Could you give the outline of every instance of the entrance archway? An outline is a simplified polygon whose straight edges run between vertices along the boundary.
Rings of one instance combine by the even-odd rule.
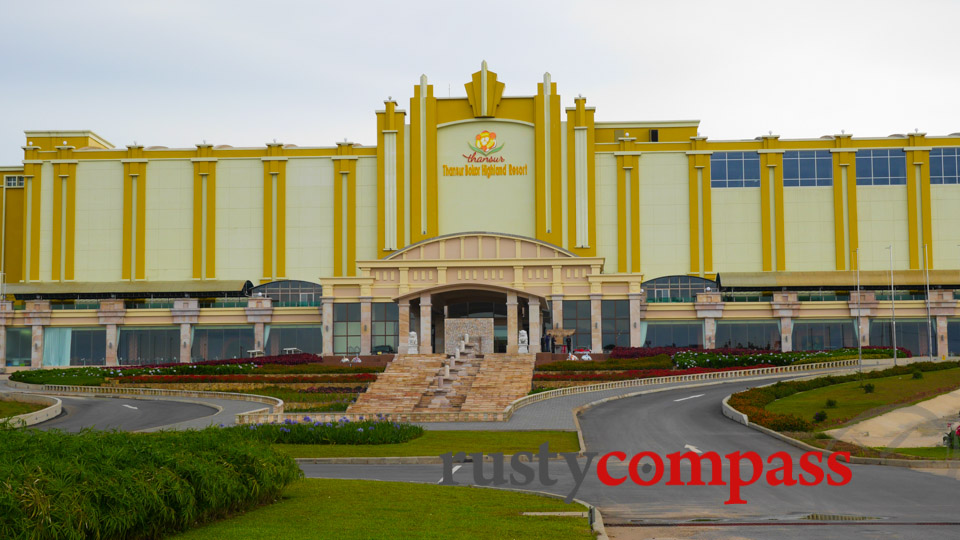
[[[478,287],[451,286],[434,288],[398,298],[401,313],[405,311],[409,313],[409,331],[418,333],[418,353],[453,354],[457,343],[464,334],[469,334],[482,353],[517,353],[520,349],[519,335],[521,331],[526,333],[528,340],[526,351],[532,353],[540,352],[544,323],[549,325],[551,318],[549,303],[539,296],[526,294],[504,287],[482,285]],[[401,352],[409,352],[408,348],[401,345]]]

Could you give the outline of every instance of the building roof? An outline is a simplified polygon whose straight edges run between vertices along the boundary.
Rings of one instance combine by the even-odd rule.
[[[13,283],[5,285],[5,293],[13,295],[18,299],[87,299],[110,298],[166,298],[199,297],[233,297],[248,296],[253,286],[251,282],[246,280],[192,280],[188,281],[128,281],[106,282],[47,282]]]
[[[857,271],[810,271],[808,272],[726,272],[718,274],[717,281],[723,290],[768,290],[839,289],[843,290],[857,288]],[[891,276],[889,271],[877,270],[859,272],[860,287],[868,289],[881,289],[890,287]],[[929,284],[934,287],[955,286],[960,285],[960,270],[929,270]],[[897,287],[912,286],[922,287],[926,282],[923,270],[894,270],[893,277]]]

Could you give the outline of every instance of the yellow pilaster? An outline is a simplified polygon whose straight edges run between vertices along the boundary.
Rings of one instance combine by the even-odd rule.
[[[71,207],[74,201],[75,190],[72,186],[76,175],[76,162],[73,158],[74,146],[57,146],[57,158],[53,163],[54,172],[53,177],[53,218],[51,270],[51,279],[55,281],[63,279],[72,279],[73,238],[74,226],[72,221],[76,211]],[[68,265],[70,269],[69,278],[66,271]]]
[[[334,190],[334,276],[351,276],[356,275],[356,165],[357,157],[354,152],[354,143],[344,141],[337,144],[337,154],[334,158],[335,185]]]
[[[762,149],[760,150],[761,218],[762,254],[762,265],[763,271],[785,271],[785,262],[783,226],[783,193],[782,152],[777,135],[771,135],[762,137]]]
[[[712,152],[708,149],[706,137],[691,137],[691,150],[687,152],[688,160],[690,253],[690,274],[703,274],[712,272],[712,239],[711,182],[710,156]],[[702,253],[703,262],[702,269],[700,263]]]
[[[847,134],[835,135],[835,147],[833,155],[834,180],[833,184],[834,200],[835,244],[836,270],[856,270],[856,257],[848,256],[858,249],[857,193],[856,170],[856,153],[851,143],[851,135]],[[846,172],[846,191],[844,191],[843,180],[844,169]],[[846,210],[846,225],[843,217]],[[846,206],[843,205],[846,197]]]
[[[534,99],[536,175],[536,232],[537,238],[556,245],[562,245],[561,140],[560,98],[556,83],[551,82],[547,73],[544,82],[538,84],[538,92]]]
[[[204,143],[197,145],[196,157],[192,158],[194,169],[193,238],[193,279],[215,279],[216,199],[216,167],[217,159],[212,156],[212,145]]]
[[[931,269],[933,265],[933,251],[932,220],[930,205],[930,182],[929,157],[930,149],[927,145],[925,133],[909,134],[909,145],[905,152],[906,166],[909,246],[910,252],[910,269],[924,269],[924,257],[926,254],[926,263]],[[919,178],[916,176],[919,167]]]
[[[145,237],[147,163],[143,153],[143,146],[129,145],[127,149],[125,158],[121,159],[124,171],[123,222],[121,276],[124,280],[136,279],[141,280],[145,279]],[[132,195],[136,191],[136,198]]]
[[[405,222],[405,198],[404,162],[405,144],[404,129],[406,112],[396,108],[396,102],[391,99],[385,101],[385,110],[377,112],[377,131],[378,135],[377,154],[377,185],[378,219],[378,253],[381,258],[389,255],[394,249],[387,249],[387,237],[386,208],[387,200],[386,177],[386,154],[385,142],[386,134],[393,134],[395,142],[393,151],[394,175],[394,199],[392,207],[395,213],[394,246],[398,249],[403,249],[405,242],[404,226]]]
[[[637,184],[636,180],[637,170],[637,152],[635,146],[635,137],[624,136],[619,139],[619,151],[615,153],[617,168],[617,213],[618,235],[618,272],[625,273],[639,267],[639,227],[633,226],[633,222],[638,220],[637,210],[633,202]],[[630,178],[630,197],[627,192],[628,185],[627,176],[629,172]]]
[[[410,223],[410,237],[412,243],[438,235],[436,138],[437,134],[437,101],[433,93],[433,86],[426,83],[426,77],[422,76],[420,85],[414,87],[414,96],[411,100],[411,111],[410,124],[411,128],[410,145],[411,167],[410,206],[411,210]]]
[[[580,256],[596,257],[596,194],[595,161],[595,131],[594,126],[595,108],[585,106],[586,98],[580,97],[575,99],[576,107],[566,109],[567,116],[568,204],[567,210],[568,218],[568,243],[570,251]],[[587,192],[586,209],[587,217],[588,247],[577,247],[577,189],[576,174],[577,162],[575,141],[577,130],[586,130],[586,165],[585,176]]]
[[[13,275],[8,275],[7,279],[11,282],[23,280],[36,280],[40,278],[38,269],[39,261],[39,198],[41,178],[42,162],[39,158],[40,146],[24,146],[24,166],[25,186],[23,192],[21,209],[24,221],[20,234],[24,252],[20,258],[19,278],[15,281]],[[12,263],[11,253],[6,255],[8,265]],[[29,222],[26,221],[29,211]]]
[[[284,156],[283,143],[267,143],[267,155],[262,158],[263,169],[263,270],[261,282],[265,283],[284,276],[285,246],[285,182],[286,160]],[[276,201],[273,200],[276,191]]]

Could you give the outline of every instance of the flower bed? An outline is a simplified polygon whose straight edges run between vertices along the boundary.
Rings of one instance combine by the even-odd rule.
[[[805,363],[824,362],[844,358],[856,357],[857,349],[846,348],[826,351],[775,352],[737,349],[695,350],[678,352],[673,357],[674,364],[679,368],[706,367],[742,367],[763,364],[782,366],[797,363]],[[893,349],[881,347],[863,347],[863,358],[888,358],[893,356]],[[907,350],[898,348],[898,357],[910,357],[911,353]]]
[[[590,371],[626,370],[639,369],[668,369],[674,366],[669,355],[658,355],[654,357],[622,359],[610,359],[602,361],[563,361],[544,364],[536,367],[537,372],[567,372]]]
[[[535,373],[532,379],[536,382],[563,381],[579,381],[600,382],[626,380],[706,373],[737,370],[744,370],[740,367],[714,368],[706,368],[696,367],[682,370],[664,369],[632,370],[613,372],[590,372],[568,373]],[[752,369],[773,366],[766,364],[760,364],[747,368]]]
[[[161,384],[176,383],[180,384],[189,383],[262,383],[279,384],[302,383],[322,384],[337,383],[369,383],[375,381],[378,376],[374,374],[363,373],[359,374],[325,375],[297,375],[275,376],[253,375],[142,375],[125,377],[116,380],[122,384]]]
[[[420,426],[414,424],[390,422],[379,418],[352,422],[347,417],[334,422],[326,422],[312,421],[309,417],[305,417],[302,423],[289,419],[282,423],[264,424],[255,424],[223,428],[226,431],[239,431],[261,441],[272,443],[295,444],[336,444],[343,445],[394,444],[406,442],[423,435],[424,429]]]

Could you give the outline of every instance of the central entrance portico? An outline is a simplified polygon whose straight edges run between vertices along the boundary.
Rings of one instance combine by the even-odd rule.
[[[599,257],[579,257],[564,249],[536,239],[499,233],[469,232],[436,237],[411,245],[380,260],[358,262],[360,276],[322,278],[324,350],[341,353],[334,348],[335,326],[333,304],[360,303],[359,354],[371,354],[371,303],[397,303],[398,353],[409,353],[408,336],[417,334],[417,353],[445,353],[450,338],[458,340],[464,332],[478,336],[482,349],[492,352],[517,353],[520,330],[527,332],[530,353],[540,352],[544,329],[562,325],[562,300],[588,300],[596,320],[591,329],[593,350],[600,351],[600,298],[629,299],[640,305],[642,276],[638,274],[600,274],[605,260]],[[453,333],[445,332],[449,325]]]

